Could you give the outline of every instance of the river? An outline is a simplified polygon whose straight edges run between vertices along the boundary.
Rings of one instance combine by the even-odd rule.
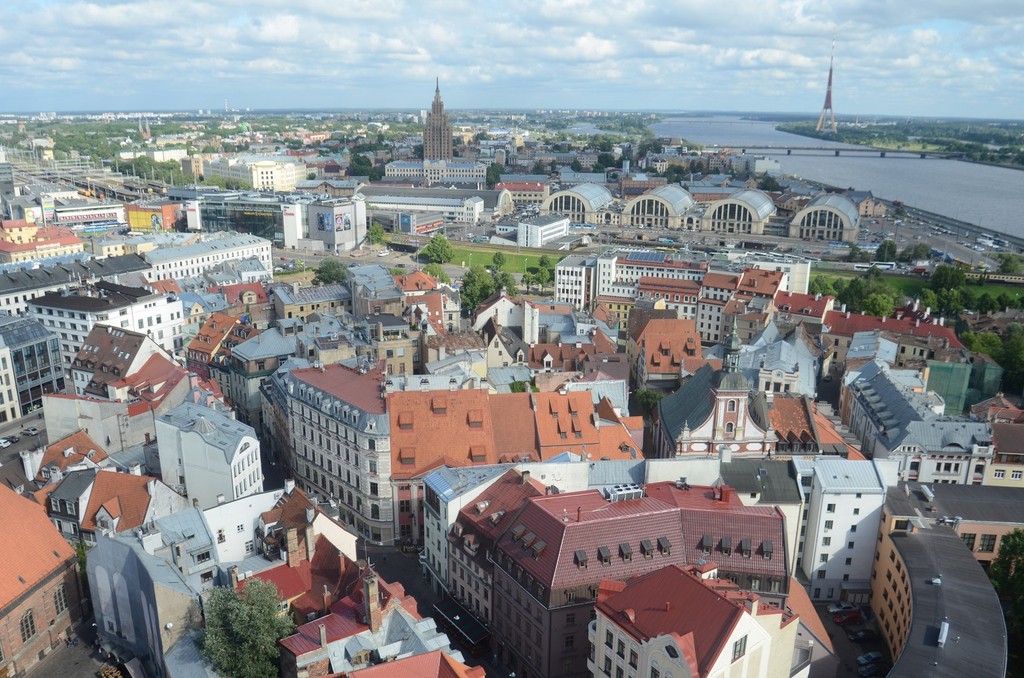
[[[1004,233],[1024,238],[1024,171],[1000,168],[955,160],[912,157],[835,156],[831,154],[772,155],[779,160],[783,173],[836,186],[872,191],[874,195],[890,200],[898,200],[912,206]],[[742,120],[738,118],[714,117],[670,119],[652,125],[651,129],[658,137],[680,137],[703,146],[740,147],[744,145],[773,146],[820,146],[857,148],[852,146],[795,135],[776,130],[773,123]]]

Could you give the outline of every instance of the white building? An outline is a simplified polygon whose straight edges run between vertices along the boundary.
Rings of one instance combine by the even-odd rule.
[[[569,235],[569,217],[553,214],[555,215],[539,216],[526,221],[519,221],[517,228],[517,244],[522,247],[539,248],[543,247],[548,243]]]
[[[41,322],[61,340],[61,350],[66,367],[71,364],[95,325],[99,323],[145,333],[171,355],[182,348],[183,307],[180,299],[173,295],[155,294],[146,289],[122,286],[102,281],[64,292],[50,292],[28,302],[29,315]]]
[[[883,506],[887,487],[896,483],[896,469],[891,462],[818,457],[810,460],[797,459],[793,461],[805,495],[806,519],[800,527],[799,564],[808,582],[812,600],[844,600],[857,604],[867,604],[870,596],[870,581]]]
[[[225,262],[251,258],[256,258],[268,272],[272,271],[272,244],[269,240],[252,235],[226,232],[207,235],[199,242],[172,248],[159,248],[149,252],[145,255],[152,265],[152,269],[145,274],[149,281],[171,278],[176,279],[200,275],[207,269]]]
[[[560,302],[572,304],[577,310],[590,310],[596,294],[596,286],[595,282],[597,266],[597,257],[591,255],[573,254],[564,258],[557,264],[555,272],[555,299]]]
[[[200,508],[209,508],[225,501],[231,501],[263,491],[263,477],[261,464],[260,443],[253,428],[217,410],[187,402],[156,419],[156,429],[162,477],[179,492],[198,502]]]
[[[223,157],[203,160],[203,173],[206,178],[217,177],[242,182],[257,190],[284,191],[294,191],[298,181],[305,180],[307,171],[305,165],[291,158],[276,156],[248,156],[231,158]]]
[[[454,223],[475,224],[481,221],[484,211],[484,200],[478,197],[458,198],[398,196],[379,195],[366,198],[367,207],[372,211],[388,212],[419,211],[440,214],[447,222]]]
[[[387,164],[385,168],[385,176],[391,178],[400,178],[424,181],[429,184],[445,182],[482,184],[486,183],[486,165],[480,163],[451,161],[443,159],[420,161],[394,161]]]

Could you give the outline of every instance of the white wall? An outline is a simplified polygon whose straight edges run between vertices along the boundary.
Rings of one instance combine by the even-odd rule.
[[[255,553],[256,530],[261,514],[272,509],[283,494],[282,489],[252,495],[206,509],[203,513],[214,539],[218,562],[238,562]],[[253,543],[253,551],[246,549],[247,543]],[[224,541],[219,538],[222,532]]]

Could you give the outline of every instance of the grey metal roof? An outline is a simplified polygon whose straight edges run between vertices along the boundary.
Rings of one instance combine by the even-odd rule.
[[[552,197],[562,194],[574,194],[588,204],[591,211],[595,211],[600,209],[613,202],[613,196],[605,186],[591,183],[583,183],[566,190],[560,191],[552,195]]]
[[[882,493],[886,491],[886,486],[872,461],[859,460],[835,459],[828,457],[819,457],[808,463],[813,467],[815,476],[825,492],[836,493]]]
[[[847,361],[862,359],[881,359],[888,362],[896,362],[897,343],[883,337],[879,331],[870,330],[854,333],[847,351]]]
[[[832,193],[824,193],[812,199],[798,215],[794,219],[800,219],[804,213],[816,209],[827,209],[837,212],[848,220],[852,224],[857,224],[859,217],[859,212],[857,206],[851,199],[844,195]]]
[[[105,278],[132,272],[151,270],[151,264],[139,254],[127,255],[80,261],[35,269],[7,270],[0,276],[0,294],[6,294],[28,290],[53,287],[95,277]]]
[[[200,242],[180,246],[154,249],[146,253],[146,258],[154,264],[200,256],[210,253],[255,246],[265,243],[269,245],[270,241],[253,235],[228,232],[222,232],[211,235]]]
[[[182,431],[198,433],[206,443],[220,450],[224,454],[226,463],[231,464],[244,436],[256,438],[256,431],[246,424],[238,421],[217,410],[189,402],[186,402],[160,416],[161,421]]]
[[[598,463],[591,463],[587,482],[589,487],[599,488],[622,484],[641,484],[645,483],[646,469],[644,460],[603,460]]]
[[[1007,643],[1004,617],[999,600],[986,573],[959,536],[948,526],[928,526],[913,533],[900,531],[890,534],[894,546],[905,566],[909,577],[913,606],[909,631],[903,650],[887,675],[891,678],[938,678],[970,676],[974,678],[1002,678],[1006,673]],[[948,638],[942,650],[937,647],[938,626],[944,619],[949,625]],[[934,585],[931,580],[941,576],[941,585]]]
[[[446,199],[455,200],[461,205],[466,199],[478,198],[482,199],[486,210],[493,210],[497,207],[502,195],[508,191],[461,189],[427,188],[426,189],[382,186],[363,186],[358,191],[369,201],[378,201],[382,198],[402,198],[401,202],[414,202],[409,199],[424,199],[428,203],[436,203],[438,199]]]
[[[443,501],[447,502],[475,489],[485,482],[498,477],[505,473],[512,466],[507,464],[492,465],[471,467],[442,467],[429,472],[423,479],[424,485],[430,487]]]
[[[172,546],[176,544],[182,544],[185,552],[193,552],[213,545],[213,539],[203,514],[198,508],[191,507],[156,520],[156,525],[160,532],[162,541],[165,546]]]
[[[323,301],[342,300],[349,300],[353,297],[348,286],[342,283],[334,283],[326,285],[307,286],[294,290],[286,286],[273,287],[272,293],[279,298],[284,305],[294,304],[315,303]]]
[[[1024,524],[1024,488],[976,485],[948,484],[936,483],[928,485],[934,499],[928,500],[921,490],[923,483],[910,482],[888,489],[886,504],[893,515],[905,516],[928,515],[936,518],[960,516],[965,522]]]
[[[728,196],[727,200],[742,202],[746,205],[756,214],[759,219],[765,219],[775,213],[775,206],[770,197],[760,190],[752,189],[745,189]]]
[[[902,437],[893,442],[899,445],[916,445],[929,452],[953,454],[961,454],[966,451],[970,451],[973,445],[990,446],[992,438],[990,423],[962,419],[948,419],[910,422],[905,426]]]
[[[802,494],[795,468],[789,461],[745,459],[735,459],[731,462],[721,464],[720,471],[723,482],[741,493],[756,493],[760,495],[760,503],[772,504],[777,503],[801,503]]]
[[[887,370],[882,370],[868,380],[856,380],[849,385],[853,396],[859,403],[868,416],[890,441],[898,440],[901,436],[901,432],[910,422],[935,419],[941,416],[932,409],[942,404],[941,398],[932,392],[920,393],[913,390],[902,383]]]
[[[690,193],[677,184],[671,184],[658,187],[646,194],[639,197],[658,197],[668,202],[675,214],[681,214],[694,205],[695,202]]]
[[[49,494],[49,497],[59,499],[71,501],[80,498],[87,489],[92,486],[97,474],[98,469],[93,468],[69,472]],[[84,511],[86,507],[82,506],[80,510]]]
[[[163,662],[167,669],[167,674],[176,678],[221,678],[221,675],[203,655],[200,648],[201,640],[201,631],[192,631],[180,638],[170,650],[164,654]]]
[[[270,328],[238,345],[232,349],[232,356],[248,361],[263,358],[294,355],[296,349],[295,336],[284,336],[278,328]]]
[[[712,382],[715,372],[709,364],[704,364],[696,373],[683,383],[675,393],[665,397],[659,403],[659,424],[664,435],[670,444],[674,444],[686,424],[692,429],[697,427],[711,416],[713,408],[711,393]]]

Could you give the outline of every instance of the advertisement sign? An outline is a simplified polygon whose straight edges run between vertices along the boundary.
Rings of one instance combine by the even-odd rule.
[[[352,226],[351,221],[351,217],[347,214],[336,214],[334,218],[335,224],[335,231],[338,232],[351,230]]]
[[[327,231],[331,230],[329,224],[330,215],[325,212],[317,212],[317,230],[321,232]]]

